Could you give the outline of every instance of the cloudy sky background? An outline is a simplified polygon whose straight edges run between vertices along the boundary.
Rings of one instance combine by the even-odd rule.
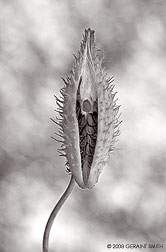
[[[121,126],[121,135],[116,146],[117,150],[112,157],[108,168],[104,170],[97,185],[91,190],[82,190],[76,186],[75,190],[59,214],[52,229],[50,240],[50,252],[72,251],[83,252],[108,252],[107,243],[125,244],[130,243],[165,243],[165,249],[151,250],[157,252],[165,251],[166,247],[166,185],[165,181],[166,169],[166,93],[165,52],[166,20],[165,16],[166,2],[158,0],[58,0],[54,1],[48,0],[0,0],[0,6],[0,149],[0,252],[18,252],[41,251],[42,236],[47,219],[53,207],[66,187],[69,179],[65,171],[63,158],[58,157],[57,150],[58,144],[50,138],[57,127],[48,119],[54,116],[55,103],[53,95],[59,95],[59,90],[63,84],[60,77],[65,75],[70,69],[73,62],[73,53],[77,53],[84,29],[90,27],[96,31],[96,37],[99,47],[104,51],[105,57],[104,64],[110,71],[110,76],[114,75],[118,100],[121,105],[121,110],[123,122]]]

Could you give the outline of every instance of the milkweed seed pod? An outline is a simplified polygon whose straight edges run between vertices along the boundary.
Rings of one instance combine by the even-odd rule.
[[[120,123],[118,113],[120,106],[116,106],[115,93],[113,93],[114,84],[112,86],[113,78],[107,78],[107,73],[102,66],[102,57],[99,56],[99,51],[95,45],[94,31],[89,28],[84,34],[80,49],[78,53],[78,57],[75,56],[75,62],[69,76],[64,80],[65,86],[60,91],[62,96],[60,99],[56,97],[57,104],[59,108],[58,112],[61,118],[60,118],[58,123],[52,120],[60,126],[60,128],[58,136],[62,137],[62,145],[60,151],[59,149],[61,155],[66,157],[67,161],[66,160],[67,171],[70,172],[77,183],[82,188],[90,188],[95,185],[98,181],[99,176],[103,168],[107,165],[111,152],[113,151],[116,138],[120,134],[119,127]]]

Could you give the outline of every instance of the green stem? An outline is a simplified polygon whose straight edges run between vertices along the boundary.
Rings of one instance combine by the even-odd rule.
[[[68,198],[71,193],[73,189],[75,184],[75,181],[72,175],[69,183],[69,184],[67,188],[55,206],[51,213],[46,225],[43,237],[43,252],[48,252],[48,247],[50,231],[55,218],[60,209],[65,202],[67,198]]]

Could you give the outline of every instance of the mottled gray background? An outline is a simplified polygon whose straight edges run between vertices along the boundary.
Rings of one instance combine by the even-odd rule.
[[[47,219],[54,205],[66,187],[69,179],[64,168],[64,160],[57,155],[57,143],[50,138],[57,127],[48,119],[54,116],[55,104],[53,94],[59,95],[59,90],[63,84],[60,77],[65,75],[71,67],[73,60],[72,53],[77,53],[84,29],[90,27],[96,31],[97,42],[105,54],[105,65],[115,77],[115,82],[122,114],[121,136],[116,146],[117,150],[114,154],[108,167],[103,172],[97,185],[91,190],[82,190],[77,187],[57,217],[52,230],[50,240],[50,252],[93,252],[108,252],[107,243],[166,243],[166,186],[165,179],[166,169],[166,76],[164,69],[166,10],[166,1],[154,0],[17,0],[0,0],[0,7],[0,165],[0,252],[40,252],[43,232]],[[166,251],[166,244],[165,249],[143,250],[138,251]],[[123,252],[132,251],[124,248]]]

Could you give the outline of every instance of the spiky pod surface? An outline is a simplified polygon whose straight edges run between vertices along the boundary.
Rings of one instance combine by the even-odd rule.
[[[52,120],[60,126],[60,130],[58,136],[62,137],[62,144],[60,152],[61,155],[66,157],[67,160],[66,164],[67,170],[71,172],[78,185],[82,188],[92,188],[98,181],[99,176],[102,170],[106,165],[110,155],[114,148],[114,144],[117,136],[120,134],[119,127],[120,122],[118,114],[119,110],[119,106],[116,105],[115,94],[113,92],[114,84],[112,86],[113,78],[107,78],[107,73],[102,66],[102,59],[99,55],[99,51],[95,45],[94,31],[89,28],[84,34],[80,49],[78,53],[78,57],[75,56],[75,62],[69,76],[64,80],[65,86],[60,91],[62,96],[61,99],[56,98],[60,116],[59,122]]]

